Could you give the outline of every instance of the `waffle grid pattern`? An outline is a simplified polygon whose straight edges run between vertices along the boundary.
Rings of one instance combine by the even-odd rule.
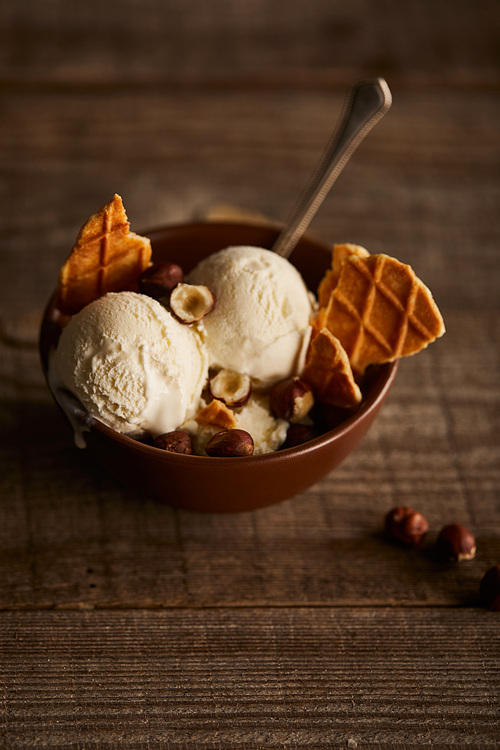
[[[416,309],[419,292],[425,289],[411,269],[386,255],[380,254],[364,259],[352,256],[346,259],[341,278],[332,298],[334,306],[327,315],[328,327],[342,342],[355,369],[362,370],[372,362],[374,348],[378,353],[376,362],[390,361],[418,350],[436,337],[436,331],[430,330],[417,313]],[[411,351],[407,350],[410,331],[412,335]]]
[[[107,292],[135,288],[138,276],[148,266],[151,255],[150,241],[129,231],[129,223],[120,197],[116,194],[113,199],[89,219],[80,231],[73,249],[61,271],[59,282],[59,308],[65,312],[72,314]]]

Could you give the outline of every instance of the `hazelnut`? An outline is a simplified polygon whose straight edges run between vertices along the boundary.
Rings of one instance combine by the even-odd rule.
[[[500,565],[495,565],[488,570],[484,575],[480,583],[479,592],[482,602],[492,611],[500,612]]]
[[[321,403],[319,408],[315,409],[314,417],[324,431],[327,431],[335,428],[341,424],[354,413],[354,409],[348,408],[336,407],[325,403]]]
[[[280,382],[273,388],[270,394],[270,408],[273,416],[286,420],[292,423],[297,423],[307,415],[311,409],[314,403],[313,391],[309,385],[298,377],[294,376]]]
[[[248,432],[235,428],[216,433],[209,441],[205,447],[207,455],[213,457],[234,457],[249,456],[253,454],[254,448],[254,442],[252,437]]]
[[[286,438],[281,447],[284,449],[298,446],[317,437],[317,432],[313,427],[301,424],[290,424],[287,431]]]
[[[193,453],[191,436],[186,432],[182,430],[175,430],[158,436],[154,440],[154,446],[167,451],[176,453],[190,455]]]
[[[247,402],[250,396],[251,390],[251,379],[248,374],[242,373],[227,369],[222,369],[210,378],[209,385],[210,392],[213,398],[223,401],[227,406],[234,407],[240,406]]]
[[[473,534],[464,526],[460,524],[451,524],[443,527],[438,536],[436,544],[439,556],[443,559],[452,562],[459,562],[465,560],[470,560],[475,557],[476,549],[476,543]]]
[[[415,547],[420,545],[423,541],[429,529],[429,525],[425,517],[410,507],[406,507],[402,506],[391,509],[385,516],[385,529],[389,537],[406,545]]]
[[[215,301],[212,293],[206,286],[183,283],[179,283],[172,291],[170,295],[170,308],[173,313],[181,323],[190,324],[199,321],[213,309]]]
[[[139,288],[140,292],[158,300],[164,298],[168,299],[173,288],[184,280],[184,274],[182,268],[178,265],[171,262],[158,262],[151,265],[142,273],[139,279]]]

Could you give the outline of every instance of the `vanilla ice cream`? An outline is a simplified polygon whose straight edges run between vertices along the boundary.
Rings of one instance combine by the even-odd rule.
[[[210,366],[225,368],[248,374],[263,386],[269,386],[293,374],[300,373],[310,335],[310,322],[314,309],[314,299],[296,268],[284,258],[271,251],[256,247],[234,246],[220,251],[202,260],[188,276],[189,283],[206,285],[215,296],[215,308],[203,320],[200,327],[207,345]]]
[[[121,433],[136,436],[148,432],[155,436],[172,430],[197,413],[201,392],[208,376],[208,361],[205,347],[196,329],[181,324],[157,301],[147,296],[131,292],[107,293],[72,317],[62,334],[54,358],[55,372],[61,381],[82,403],[91,415]]]
[[[274,418],[270,412],[268,398],[264,394],[254,393],[243,407],[235,410],[236,414],[237,427],[250,433],[254,441],[254,451],[255,455],[272,452],[278,449],[285,440],[288,427],[286,420]]]

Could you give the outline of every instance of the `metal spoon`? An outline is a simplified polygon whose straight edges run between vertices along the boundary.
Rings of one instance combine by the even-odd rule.
[[[349,89],[344,104],[342,115],[310,180],[303,191],[286,222],[272,249],[276,253],[287,258],[291,253],[335,181],[354,152],[364,138],[373,127],[388,111],[392,102],[392,95],[384,78],[375,78],[358,82]]]

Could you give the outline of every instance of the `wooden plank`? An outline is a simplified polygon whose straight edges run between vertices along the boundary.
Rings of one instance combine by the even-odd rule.
[[[204,1],[148,0],[139,4],[128,1],[117,6],[90,0],[84,3],[56,0],[49,5],[35,0],[24,0],[22,10],[17,2],[2,3],[0,46],[3,78],[11,81],[90,82],[186,84],[248,82],[261,86],[275,82],[309,86],[321,80],[330,85],[368,74],[380,74],[417,81],[447,81],[453,85],[469,83],[471,79],[480,84],[498,81],[497,32],[500,17],[496,0],[482,0],[458,5],[454,0],[383,0],[375,4],[367,0],[353,0],[348,5],[334,0],[288,0],[285,13],[267,0],[212,0],[208,7]]]
[[[1,355],[0,480],[0,606],[4,608],[61,607],[170,607],[180,605],[225,605],[352,604],[470,605],[476,601],[479,581],[486,569],[500,560],[500,530],[498,526],[498,495],[500,448],[497,437],[500,410],[498,349],[500,329],[490,326],[490,315],[449,314],[447,337],[424,353],[402,364],[389,400],[367,438],[340,467],[308,491],[288,502],[250,514],[217,516],[177,512],[139,497],[109,478],[86,453],[75,448],[69,428],[64,423],[43,384],[36,349],[25,344],[4,346]],[[384,513],[393,505],[410,505],[427,515],[432,529],[424,549],[411,553],[388,544],[380,537]],[[433,557],[433,544],[440,527],[449,522],[461,522],[472,528],[478,539],[477,559],[457,566],[442,564]]]
[[[217,204],[228,203],[284,221],[317,160],[340,112],[343,94],[319,92],[274,93],[254,92],[183,93],[158,91],[135,94],[129,92],[5,95],[3,105],[4,126],[0,140],[0,159],[3,166],[2,198],[5,250],[0,257],[2,273],[13,281],[2,293],[0,312],[3,327],[12,325],[11,320],[40,311],[54,286],[58,271],[83,221],[115,192],[122,194],[133,225],[137,230],[169,222],[186,221]],[[351,240],[376,251],[386,251],[411,264],[433,290],[440,306],[498,310],[499,271],[496,251],[500,242],[498,166],[500,159],[496,124],[500,118],[500,100],[494,92],[426,92],[399,91],[390,114],[362,145],[312,224],[310,232],[326,242]]]
[[[191,610],[149,613],[44,613],[2,614],[0,631],[2,659],[0,663],[1,719],[0,736],[5,746],[70,747],[139,747],[141,742],[150,747],[282,747],[286,745],[325,747],[374,747],[457,746],[498,747],[499,728],[498,679],[499,634],[496,614],[478,611],[443,610],[408,611],[388,609],[280,609],[278,610]]]

